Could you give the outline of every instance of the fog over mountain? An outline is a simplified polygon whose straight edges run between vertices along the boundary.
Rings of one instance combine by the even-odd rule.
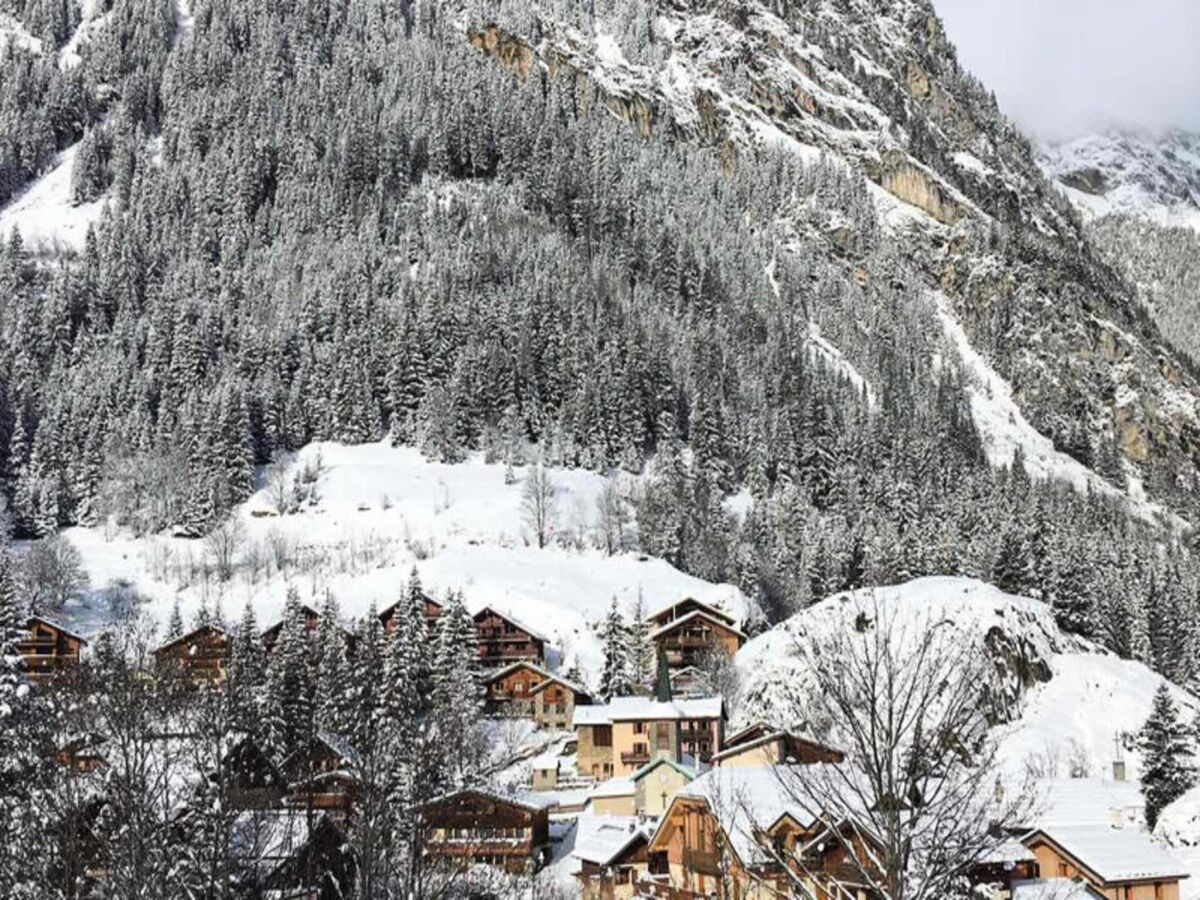
[[[1113,127],[1157,131],[1173,128],[1200,129],[1200,5],[1190,0],[1152,0],[1133,9],[1105,0],[935,0],[935,5],[959,51],[960,61],[994,91],[1003,109],[1042,140],[1057,141]]]

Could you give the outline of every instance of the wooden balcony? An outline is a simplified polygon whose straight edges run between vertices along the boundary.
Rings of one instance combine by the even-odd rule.
[[[620,754],[622,764],[634,766],[642,766],[647,764],[650,760],[649,750],[642,751],[624,752]]]

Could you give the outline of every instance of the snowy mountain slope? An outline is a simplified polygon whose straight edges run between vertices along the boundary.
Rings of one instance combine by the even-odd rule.
[[[956,634],[990,662],[988,689],[1003,768],[1018,775],[1030,764],[1043,773],[1066,775],[1069,762],[1080,761],[1096,777],[1108,772],[1119,739],[1132,778],[1137,778],[1141,758],[1124,737],[1138,731],[1150,713],[1154,693],[1163,679],[1141,663],[1121,659],[1086,640],[1060,632],[1046,603],[1006,594],[982,582],[959,578],[924,578],[901,585],[832,596],[747,643],[737,660],[745,684],[736,720],[743,723],[762,718],[786,723],[797,698],[812,688],[810,677],[796,658],[796,641],[837,629],[852,629],[860,612],[873,612],[875,601],[885,613],[897,612],[899,627],[910,627],[931,620],[950,623]],[[1183,689],[1172,689],[1187,719],[1200,707],[1200,701]]]
[[[1061,189],[1087,219],[1118,213],[1139,216],[1163,225],[1189,227],[1200,230],[1200,135],[1177,130],[1159,136],[1143,133],[1114,131],[1083,136],[1074,140],[1042,147],[1038,159],[1048,177]]]
[[[73,203],[71,182],[74,159],[79,145],[75,144],[59,154],[54,166],[39,179],[27,187],[25,191],[0,208],[0,236],[7,237],[14,229],[19,230],[26,247],[33,251],[49,252],[57,248],[81,249],[89,226],[99,220],[104,207],[104,199],[80,204]]]
[[[791,11],[786,20],[760,3],[744,4],[739,13],[699,0],[659,10],[645,22],[571,22],[562,11],[537,4],[482,20],[464,8],[459,26],[476,47],[526,78],[536,68],[595,87],[609,111],[645,135],[660,134],[708,146],[731,166],[757,146],[845,165],[865,178],[876,201],[878,218],[901,254],[946,301],[942,308],[979,356],[1011,387],[1012,402],[1031,426],[1029,456],[1079,443],[1079,429],[1094,444],[1115,445],[1131,475],[1129,493],[1140,499],[1141,483],[1196,485],[1200,445],[1190,437],[1199,421],[1197,380],[1142,314],[1128,287],[1098,260],[1067,201],[1045,181],[1030,143],[1001,115],[988,91],[960,68],[933,8],[924,0],[907,0],[883,6],[852,0],[822,0]],[[1048,468],[1075,485],[1100,480],[1077,460]],[[778,221],[783,245],[794,222],[786,209]],[[1173,471],[1180,480],[1149,477],[1154,468]],[[831,253],[842,256],[833,227]],[[1009,236],[1007,247],[993,240],[998,233]]]
[[[747,601],[735,587],[707,583],[682,573],[661,560],[627,553],[608,556],[590,546],[596,499],[606,479],[582,470],[550,470],[558,494],[553,518],[556,542],[539,550],[522,521],[522,483],[505,484],[503,465],[487,465],[477,456],[457,466],[428,463],[415,449],[379,444],[352,446],[324,444],[307,446],[291,464],[290,473],[322,459],[317,501],[294,515],[275,516],[266,488],[253,495],[236,513],[246,532],[235,574],[224,584],[203,573],[207,550],[203,542],[163,536],[140,538],[99,528],[74,528],[64,533],[81,552],[96,590],[116,579],[127,579],[149,598],[148,613],[164,624],[177,597],[188,620],[203,603],[235,620],[248,598],[265,624],[280,613],[288,585],[295,585],[306,601],[319,604],[326,590],[333,592],[348,620],[365,615],[373,602],[381,609],[393,601],[415,565],[427,590],[439,597],[449,590],[462,590],[472,612],[489,604],[545,635],[559,656],[578,658],[587,674],[600,675],[602,653],[592,626],[603,618],[615,597],[626,614],[640,592],[648,611],[688,594],[722,606],[741,619],[747,612]],[[97,596],[88,607],[69,609],[69,619],[86,632],[101,625],[106,610]],[[270,560],[277,549],[289,558],[282,571]]]

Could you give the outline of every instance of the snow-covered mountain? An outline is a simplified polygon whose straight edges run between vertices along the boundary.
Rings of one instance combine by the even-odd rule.
[[[1174,130],[1162,135],[1114,130],[1041,147],[1039,161],[1047,175],[1088,219],[1114,214],[1126,214],[1145,218],[1159,224],[1200,228],[1200,134],[1182,130]]]
[[[789,717],[805,691],[813,689],[811,674],[799,663],[798,642],[834,631],[853,631],[863,615],[884,617],[915,638],[929,621],[952,629],[952,645],[966,644],[986,662],[987,694],[999,744],[999,763],[1016,775],[1031,767],[1043,775],[1066,777],[1071,766],[1080,766],[1096,778],[1108,775],[1119,743],[1131,779],[1140,775],[1140,755],[1130,739],[1144,724],[1163,678],[1139,662],[1122,659],[1087,640],[1060,630],[1047,603],[1006,594],[990,585],[964,578],[926,578],[895,586],[833,595],[750,641],[739,653],[738,665],[745,681],[736,719],[741,724],[763,719],[786,725],[798,724]],[[1171,686],[1186,721],[1200,708],[1200,700],[1181,688]]]

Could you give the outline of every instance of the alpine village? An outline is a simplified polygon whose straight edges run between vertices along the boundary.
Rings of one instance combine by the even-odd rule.
[[[223,0],[0,0],[0,900],[1200,900],[1200,0]]]

